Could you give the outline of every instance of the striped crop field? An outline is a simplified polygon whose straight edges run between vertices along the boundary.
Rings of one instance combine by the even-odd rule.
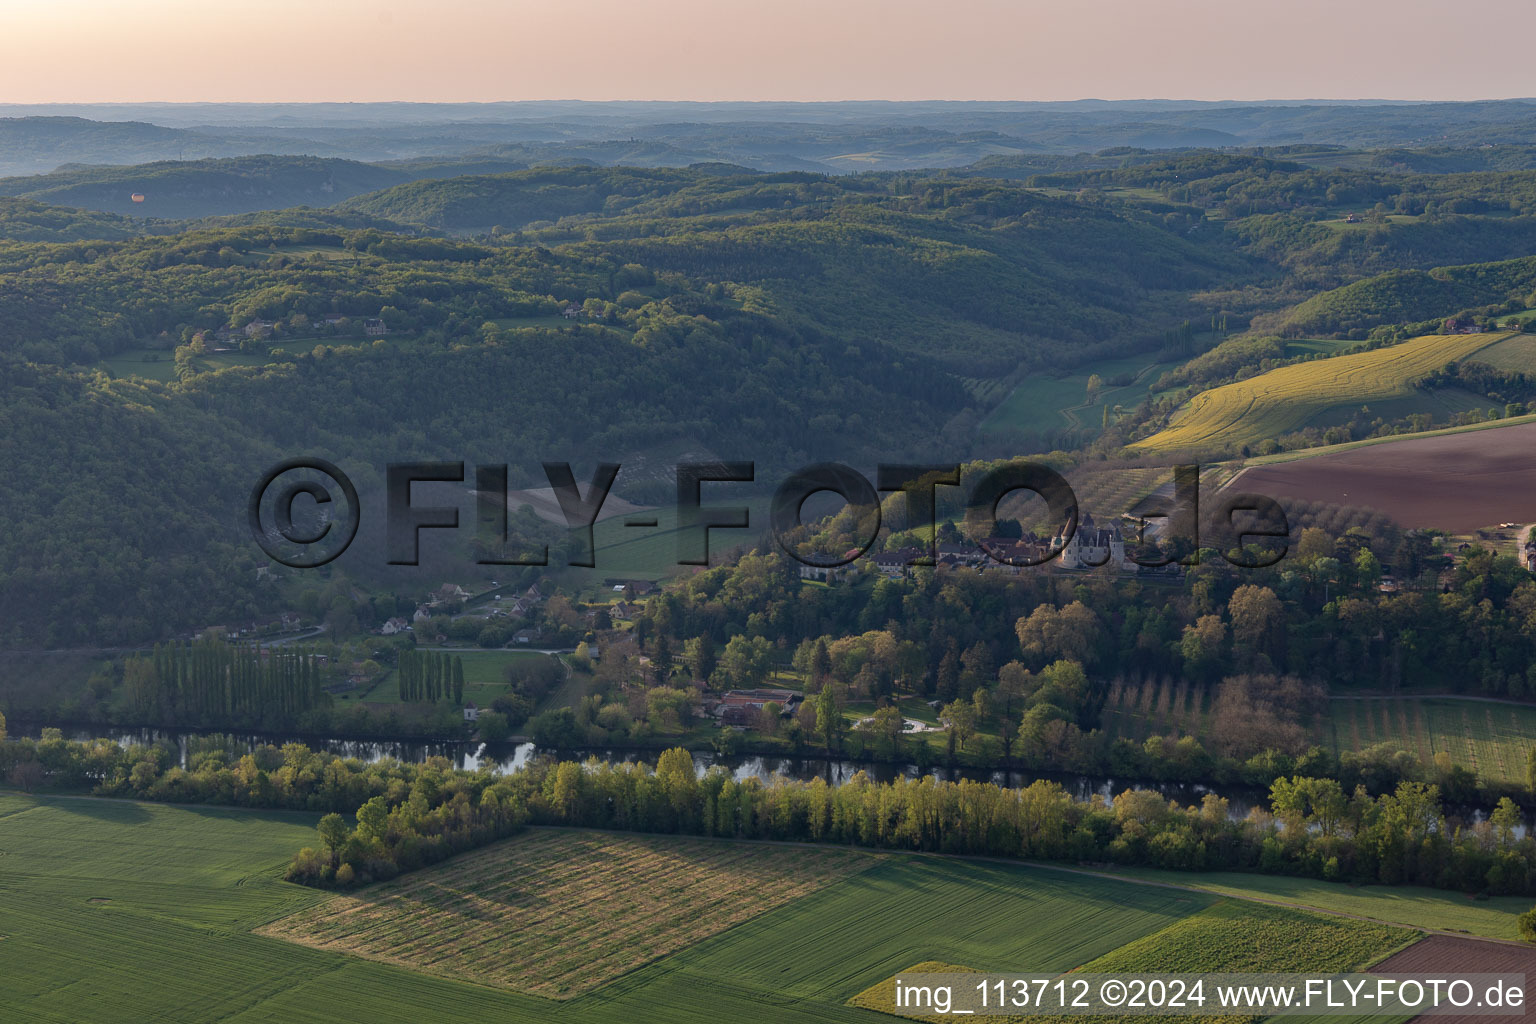
[[[1166,429],[1131,446],[1138,453],[1159,454],[1191,450],[1231,448],[1276,437],[1301,428],[1334,409],[1376,405],[1415,397],[1412,382],[1454,361],[1461,361],[1510,337],[1509,334],[1429,335],[1375,350],[1289,365],[1196,395]]]
[[[1337,754],[1389,742],[1427,762],[1440,752],[1448,753],[1452,761],[1474,771],[1483,782],[1524,784],[1528,753],[1536,744],[1536,707],[1520,706],[1450,698],[1399,697],[1378,699],[1334,698],[1330,703],[1330,715],[1322,738]]]
[[[1478,362],[1483,362],[1505,371],[1528,373],[1531,367],[1536,364],[1536,334],[1522,334],[1513,335],[1478,353],[1476,358]]]
[[[874,857],[836,849],[769,848],[589,832],[539,831],[459,856],[448,863],[352,894],[341,895],[260,929],[260,934],[446,976],[553,998],[571,998],[621,974],[874,865]]]
[[[1248,905],[1222,901],[1075,967],[1080,973],[1125,975],[1166,973],[1241,972],[1331,973],[1352,971],[1375,964],[1419,939],[1422,933],[1410,929],[1316,914],[1286,908]],[[888,1013],[895,1012],[893,975],[850,999],[852,1005]],[[1036,1024],[1127,1020],[1123,1017],[1061,1016],[1037,1014],[1025,1016],[994,1016],[990,1021]],[[940,961],[903,966],[902,973],[978,970],[973,963],[959,968]],[[1188,1019],[1255,1022],[1259,1017],[1225,1016]],[[1019,968],[1009,973],[1034,973],[1028,968]],[[919,1017],[924,1020],[943,1020],[939,1017]]]

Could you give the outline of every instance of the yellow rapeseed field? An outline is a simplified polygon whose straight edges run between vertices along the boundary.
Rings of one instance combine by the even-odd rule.
[[[1302,428],[1310,418],[1332,407],[1365,405],[1412,395],[1411,382],[1506,338],[1507,333],[1463,335],[1430,335],[1371,351],[1285,366],[1246,380],[1215,388],[1195,396],[1166,429],[1131,446],[1135,451],[1149,454],[1254,443]]]

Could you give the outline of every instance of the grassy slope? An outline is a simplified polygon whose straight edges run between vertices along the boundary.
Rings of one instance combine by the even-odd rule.
[[[1098,431],[1102,421],[1102,406],[1120,405],[1131,408],[1148,396],[1150,383],[1173,364],[1154,363],[1144,356],[1097,363],[1084,368],[1083,372],[1056,378],[1040,376],[1026,380],[1013,390],[983,421],[980,428],[984,432],[1057,430],[1066,428]],[[1115,387],[1106,386],[1092,406],[1086,404],[1086,386],[1091,372],[1105,379],[1126,374],[1133,375],[1132,383]]]
[[[1530,373],[1532,368],[1536,363],[1536,334],[1517,334],[1484,350],[1477,355],[1476,361],[1486,363],[1505,371]]]
[[[1142,453],[1163,453],[1200,448],[1229,447],[1261,441],[1302,427],[1340,407],[1353,408],[1415,397],[1411,382],[1453,361],[1465,359],[1505,336],[1484,334],[1480,335],[1430,335],[1382,349],[1287,366],[1199,394],[1175,418],[1168,428],[1132,446]]]

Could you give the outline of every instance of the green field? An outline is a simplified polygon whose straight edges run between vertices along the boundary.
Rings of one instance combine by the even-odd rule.
[[[1323,739],[1334,751],[1357,750],[1384,742],[1394,743],[1427,762],[1437,753],[1448,752],[1453,762],[1474,770],[1482,781],[1523,785],[1526,779],[1526,759],[1532,746],[1536,746],[1536,708],[1448,698],[1403,697],[1386,699],[1334,698]]]
[[[984,432],[1020,431],[1031,432],[1066,429],[1100,431],[1102,420],[1102,407],[1120,405],[1130,408],[1147,397],[1152,383],[1173,364],[1154,363],[1144,356],[1105,362],[1086,368],[1084,372],[1062,377],[1035,376],[1018,385],[984,420],[980,428]],[[1132,377],[1131,383],[1116,387],[1106,385],[1093,405],[1087,405],[1087,381],[1093,372],[1105,380],[1123,376]]]
[[[494,698],[507,692],[507,668],[517,661],[550,657],[530,651],[502,650],[481,650],[470,648],[447,651],[452,656],[462,658],[465,678],[464,699],[486,707]],[[379,679],[371,688],[346,695],[352,700],[379,703],[400,703],[396,672],[391,670]]]
[[[1434,400],[1414,391],[1411,382],[1443,367],[1446,363],[1466,359],[1508,337],[1502,334],[1430,335],[1381,349],[1281,367],[1258,376],[1203,392],[1176,415],[1168,428],[1132,446],[1137,452],[1157,454],[1204,448],[1230,448],[1274,438],[1309,425],[1326,425],[1328,420],[1369,405],[1375,415],[1405,416],[1414,411],[1432,412],[1439,418],[1466,407],[1479,409],[1489,404],[1481,400],[1470,406],[1464,392]]]
[[[851,997],[912,964],[935,960],[991,971],[1063,972],[1110,955],[1133,955],[1147,935],[1183,937],[1168,950],[1235,948],[1262,957],[1261,940],[1311,951],[1307,964],[1371,956],[1400,936],[1366,923],[1305,918],[1275,932],[1276,912],[1241,904],[1218,904],[1218,896],[1045,868],[929,857],[805,850],[803,858],[839,857],[854,870],[712,935],[706,927],[647,945],[655,904],[693,904],[699,885],[712,892],[756,876],[767,886],[798,871],[794,847],[541,830],[401,879],[391,891],[414,892],[434,905],[432,933],[413,940],[420,956],[473,958],[496,914],[506,915],[523,945],[555,965],[586,955],[561,918],[584,912],[583,942],[635,931],[634,949],[607,942],[606,982],[591,987],[578,975],[547,980],[580,992],[557,1005],[539,997],[433,975],[428,964],[410,968],[252,933],[337,898],[278,880],[291,852],[314,841],[316,815],[0,794],[0,938],[4,951],[0,1004],[39,1022],[323,1022],[365,1019],[383,1024],[466,1018],[533,1024],[550,1020],[628,1024],[882,1021],[890,1018],[844,1005]],[[1443,925],[1463,919],[1445,910],[1460,897],[1370,890],[1333,886],[1324,895],[1340,909]],[[1244,892],[1293,886],[1301,903],[1324,884],[1286,879],[1146,873],[1182,882],[1224,882]],[[515,870],[520,843],[561,844],[571,836],[611,856],[538,858]],[[1470,906],[1475,932],[1488,933],[1496,913],[1512,929],[1514,916],[1496,901]],[[704,873],[678,888],[676,866],[693,857]],[[498,888],[478,882],[497,872],[498,850],[508,853]],[[581,891],[604,894],[612,903],[582,909]]]
[[[252,934],[251,930],[314,905],[326,895],[277,880],[291,852],[314,841],[314,815],[248,812],[84,799],[0,795],[0,841],[6,872],[0,884],[0,914],[5,970],[0,972],[0,1006],[25,1008],[28,1022],[328,1022],[340,1019],[401,1023],[466,1018],[533,1024],[551,1019],[553,1003],[538,999]],[[1208,897],[1013,866],[868,855],[873,867],[676,952],[559,1005],[561,1021],[635,1023],[759,1021],[768,1006],[776,1022],[881,1020],[841,1005],[847,998],[905,964],[936,956],[998,970],[1021,966],[1064,971],[1204,907]],[[459,902],[467,926],[477,927],[476,902]],[[782,858],[784,847],[734,847]]]
[[[690,571],[691,567],[679,565],[677,508],[673,502],[661,507],[605,519],[594,525],[594,569],[575,568],[566,570],[581,585],[594,587],[607,578],[656,580]],[[768,499],[761,497],[736,497],[728,484],[705,485],[703,503],[708,506],[749,508],[749,529],[711,529],[709,546],[711,563],[718,565],[733,547],[755,543],[768,527]],[[631,519],[656,519],[657,527],[628,527],[624,521]]]
[[[1220,895],[1265,899],[1326,912],[1353,915],[1417,928],[1462,932],[1476,936],[1509,940],[1517,938],[1516,917],[1531,907],[1527,897],[1494,897],[1480,902],[1462,894],[1408,886],[1353,886],[1295,877],[1236,873],[1193,873],[1134,867],[1115,867],[1114,875],[1160,883],[1190,887]]]
[[[1536,365],[1536,334],[1515,334],[1476,354],[1476,361],[1486,363],[1502,370],[1529,374]],[[1532,313],[1526,318],[1536,318],[1536,313]]]
[[[1162,929],[1121,946],[1081,966],[1081,973],[1121,975],[1214,972],[1269,972],[1330,973],[1355,971],[1374,964],[1419,938],[1417,931],[1317,915],[1290,909],[1222,901],[1172,923]],[[853,1005],[894,1013],[893,986],[888,978],[853,997]],[[999,1021],[1040,1023],[1076,1021],[1102,1024],[1127,1018],[1110,1016],[1035,1015],[996,1017]],[[976,968],[967,961],[962,965],[929,962],[904,965],[903,972],[946,972]],[[1256,1017],[1222,1016],[1216,1021],[1254,1021]]]
[[[163,382],[176,380],[174,359],[171,352],[162,350],[137,350],[115,354],[102,360],[97,366],[117,378],[133,376]]]

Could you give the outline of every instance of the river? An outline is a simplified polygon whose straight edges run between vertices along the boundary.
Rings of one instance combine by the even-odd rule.
[[[1097,794],[1108,800],[1127,789],[1152,789],[1185,805],[1198,805],[1207,793],[1215,792],[1228,799],[1231,817],[1242,819],[1254,806],[1265,806],[1264,791],[1240,785],[1217,788],[1211,786],[1050,772],[1030,772],[935,766],[924,769],[915,764],[867,763],[838,758],[729,755],[695,751],[691,755],[700,774],[719,764],[738,779],[755,777],[766,782],[778,777],[806,781],[819,776],[832,785],[841,785],[861,770],[876,781],[927,776],[952,781],[967,778],[1008,787],[1025,786],[1039,778],[1058,782],[1079,801]],[[418,764],[430,756],[443,756],[459,768],[473,771],[488,766],[500,773],[518,773],[543,752],[581,761],[592,757],[612,763],[637,760],[653,763],[658,752],[608,748],[589,748],[542,751],[532,742],[513,743],[374,741],[291,736],[227,733],[238,747],[248,750],[264,744],[279,746],[288,742],[301,742],[314,749],[368,762],[391,758]],[[104,737],[125,746],[167,742],[179,748],[182,766],[188,765],[190,738],[214,733],[188,730],[101,728],[66,728],[61,731],[66,739],[84,741]],[[39,737],[39,727],[21,727],[15,735]]]

